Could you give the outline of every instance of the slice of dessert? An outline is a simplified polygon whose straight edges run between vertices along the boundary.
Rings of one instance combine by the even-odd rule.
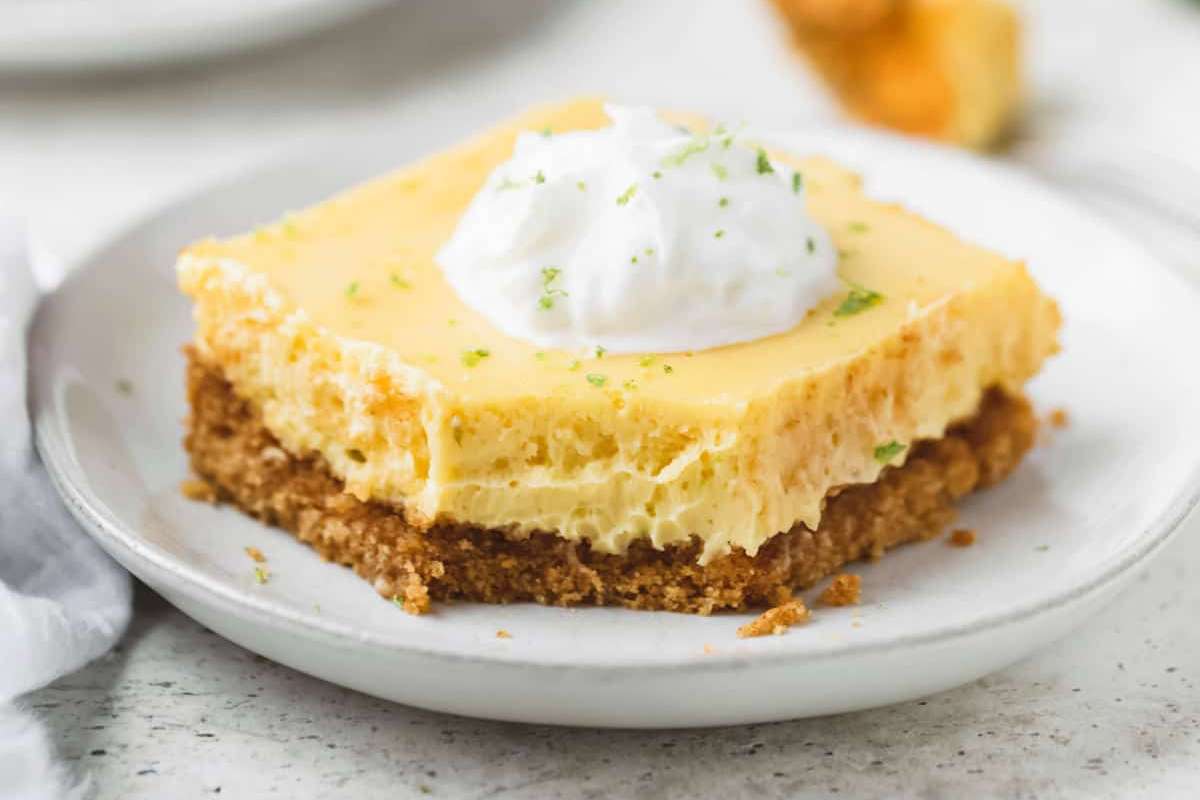
[[[854,176],[826,161],[765,152],[730,132],[683,133],[647,112],[578,101],[532,111],[463,145],[239,237],[189,246],[177,263],[181,286],[195,301],[196,336],[190,349],[188,445],[195,471],[237,507],[287,530],[417,612],[435,598],[605,604],[699,612],[769,604],[859,558],[938,533],[952,517],[955,499],[1006,476],[1032,442],[1036,422],[1020,389],[1057,347],[1058,311],[1020,264],[970,245],[900,208],[867,200]]]
[[[794,43],[830,87],[845,110],[866,122],[969,147],[987,148],[1006,135],[1019,109],[1021,96],[1020,23],[1016,12],[1005,0],[772,0],[788,25]]]

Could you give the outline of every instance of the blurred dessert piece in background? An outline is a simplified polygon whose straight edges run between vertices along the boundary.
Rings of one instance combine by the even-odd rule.
[[[849,113],[865,122],[972,148],[988,148],[1004,135],[1017,112],[1021,95],[1019,53],[1020,25],[1016,12],[1003,0],[771,0],[787,22],[795,44],[825,80]]]

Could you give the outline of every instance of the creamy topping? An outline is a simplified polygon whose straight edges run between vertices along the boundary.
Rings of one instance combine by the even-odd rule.
[[[608,106],[612,127],[567,133],[527,132],[519,136],[512,157],[494,169],[436,258],[460,298],[507,335],[547,347],[570,349],[601,347],[615,353],[692,351],[752,340],[790,330],[821,301],[839,290],[835,252],[827,233],[806,211],[803,174],[772,162],[765,152],[741,142],[736,132],[686,133],[661,121],[651,109]]]

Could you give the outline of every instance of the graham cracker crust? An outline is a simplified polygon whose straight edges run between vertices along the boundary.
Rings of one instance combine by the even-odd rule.
[[[597,604],[709,614],[717,610],[772,606],[787,600],[794,588],[806,588],[856,558],[881,556],[889,547],[938,535],[955,517],[955,500],[1007,477],[1033,443],[1038,422],[1027,400],[995,389],[988,392],[975,416],[951,429],[943,438],[916,443],[904,466],[887,469],[874,484],[847,487],[829,496],[817,531],[799,525],[770,539],[753,558],[739,550],[704,565],[697,564],[698,542],[656,550],[646,542],[635,543],[624,556],[592,552],[586,543],[572,543],[548,532],[513,539],[502,531],[441,522],[423,530],[410,525],[399,510],[379,502],[363,502],[346,493],[319,455],[296,456],[284,450],[263,424],[255,407],[237,396],[218,368],[205,363],[188,347],[187,389],[191,410],[185,442],[195,472],[214,487],[217,497],[266,522],[290,531],[326,559],[350,567],[386,597],[401,599],[409,612],[425,612],[433,600],[463,599],[491,603],[526,601],[557,605]]]

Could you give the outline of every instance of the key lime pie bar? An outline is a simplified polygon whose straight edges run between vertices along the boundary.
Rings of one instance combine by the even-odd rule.
[[[196,336],[188,350],[189,428],[186,443],[195,470],[225,501],[292,532],[326,558],[348,566],[414,612],[436,599],[615,605],[694,612],[771,605],[856,559],[941,532],[958,498],[1005,478],[1032,443],[1036,424],[1021,387],[1057,348],[1058,311],[1020,264],[981,249],[902,209],[865,198],[856,177],[827,161],[760,149],[734,130],[676,127],[649,111],[578,101],[532,111],[466,143],[240,237],[195,243],[178,260],[179,283],[195,303]]]

